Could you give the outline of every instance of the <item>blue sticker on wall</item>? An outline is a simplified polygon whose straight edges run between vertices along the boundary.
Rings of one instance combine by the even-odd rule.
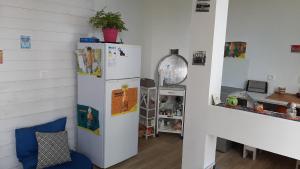
[[[31,49],[31,37],[29,36],[21,35],[20,38],[20,44],[22,49]]]

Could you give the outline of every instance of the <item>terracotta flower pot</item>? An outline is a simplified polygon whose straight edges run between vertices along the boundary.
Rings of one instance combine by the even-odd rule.
[[[115,43],[117,39],[118,34],[118,30],[114,28],[105,28],[103,29],[102,29],[104,40],[106,43]]]

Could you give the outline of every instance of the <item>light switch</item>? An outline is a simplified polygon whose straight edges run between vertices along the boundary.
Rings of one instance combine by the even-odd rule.
[[[49,72],[47,71],[43,71],[45,70],[39,72],[40,79],[44,79],[47,78]]]

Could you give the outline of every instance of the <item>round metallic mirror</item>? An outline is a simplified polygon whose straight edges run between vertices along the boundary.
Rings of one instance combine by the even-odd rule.
[[[171,52],[171,54],[163,58],[160,62],[158,66],[159,80],[164,83],[162,84],[169,85],[176,85],[181,83],[186,79],[188,71],[188,64],[185,58],[179,55],[178,53],[178,49],[172,49]]]

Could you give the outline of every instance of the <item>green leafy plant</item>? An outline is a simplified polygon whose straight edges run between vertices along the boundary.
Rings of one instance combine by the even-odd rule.
[[[127,29],[123,20],[122,21],[121,13],[119,12],[105,12],[103,8],[101,11],[97,11],[96,15],[92,17],[90,17],[89,22],[93,27],[98,28],[103,28],[101,29],[110,28],[114,28],[120,31],[127,31]]]

